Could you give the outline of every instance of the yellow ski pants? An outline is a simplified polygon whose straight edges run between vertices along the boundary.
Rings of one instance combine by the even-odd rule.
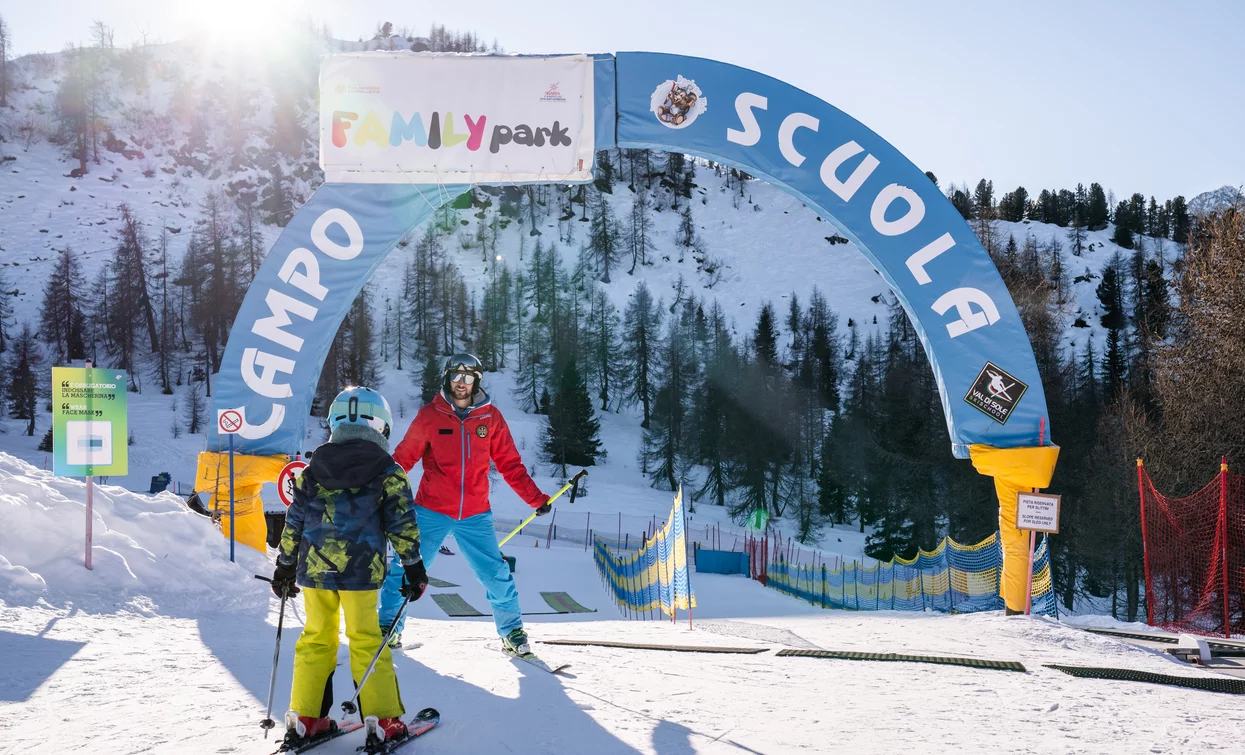
[[[328,714],[327,708],[331,705],[331,692],[328,687],[337,662],[341,614],[345,615],[346,635],[349,642],[351,675],[356,685],[365,672],[372,657],[385,643],[379,625],[377,608],[378,590],[336,591],[302,587],[307,620],[295,647],[294,668],[290,707],[301,716],[318,717]],[[384,646],[372,674],[363,686],[359,701],[360,715],[374,715],[381,719],[400,716],[405,712],[401,701],[390,649]]]

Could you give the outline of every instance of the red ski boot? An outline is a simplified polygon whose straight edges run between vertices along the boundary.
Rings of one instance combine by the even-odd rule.
[[[409,732],[405,723],[398,716],[379,720],[374,717],[366,717],[365,722],[368,740],[374,738],[379,741],[389,740],[406,736]]]
[[[286,713],[285,720],[287,733],[286,738],[304,740],[330,733],[337,727],[330,717],[319,717],[299,716],[296,711],[291,710]]]

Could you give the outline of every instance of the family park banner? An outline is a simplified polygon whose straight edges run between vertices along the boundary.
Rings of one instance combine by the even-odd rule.
[[[595,154],[593,60],[587,55],[539,56],[499,56],[392,52],[331,55],[322,66],[320,85],[320,160],[328,182],[425,184],[546,182],[555,183],[590,181]]]

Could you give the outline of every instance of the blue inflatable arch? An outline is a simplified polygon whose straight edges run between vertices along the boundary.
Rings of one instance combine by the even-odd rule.
[[[980,458],[973,449],[1023,449],[1050,444],[1046,402],[1031,347],[1016,308],[990,257],[957,211],[921,170],[881,137],[832,105],[785,83],[753,71],[710,60],[675,55],[635,52],[594,56],[595,148],[644,148],[695,155],[735,167],[783,188],[812,208],[862,251],[895,292],[921,339],[935,375],[956,458],[973,457],[979,471],[1012,482],[999,493],[1004,515],[1016,488],[1047,485],[1055,460]],[[465,185],[325,183],[294,216],[266,258],[239,311],[224,356],[214,399],[216,408],[245,408],[246,423],[237,447],[247,455],[268,456],[301,452],[310,405],[323,362],[339,325],[359,291],[400,238],[469,188]],[[684,98],[679,107],[662,109],[662,88],[677,89]],[[208,448],[220,451],[222,441],[213,434]],[[1005,535],[1009,563],[1016,562]]]
[[[926,175],[881,137],[836,108],[799,89],[759,73],[712,60],[654,53],[623,53],[595,58],[596,148],[644,148],[695,155],[735,167],[783,188],[817,211],[865,254],[897,295],[922,341],[937,380],[955,456],[967,459],[972,444],[1007,447],[1038,445],[1046,404],[1032,351],[1013,301],[989,257],[959,214]],[[247,423],[237,448],[258,456],[300,452],[309,409],[321,367],[334,336],[351,303],[398,240],[469,188],[465,185],[345,184],[325,183],[294,216],[266,258],[239,311],[225,353],[214,399],[216,408],[245,407]],[[653,111],[654,88],[673,79],[696,93],[697,104],[678,123]],[[213,435],[208,447],[219,450],[221,441]]]

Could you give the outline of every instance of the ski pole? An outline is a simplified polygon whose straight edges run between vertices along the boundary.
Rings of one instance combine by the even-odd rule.
[[[396,615],[388,633],[384,637],[380,646],[374,655],[362,678],[358,683],[353,697],[348,701],[342,702],[341,707],[347,715],[356,713],[358,709],[356,703],[364,685],[374,670],[380,655],[398,630],[403,616],[410,599],[405,597]]]
[[[569,482],[565,485],[556,493],[548,499],[547,503],[551,503],[567,491],[577,486],[579,479],[587,475],[586,469],[582,469],[573,476]],[[535,511],[530,516],[525,519],[521,524],[498,543],[499,548],[520,531],[538,515]],[[576,496],[572,493],[572,504]]]
[[[268,731],[275,727],[276,723],[271,717],[271,709],[275,686],[283,624],[284,610],[288,595],[287,590],[283,589],[282,591],[274,657],[270,679],[270,686],[265,717],[260,726],[265,730],[265,740],[268,735]],[[271,583],[272,579],[255,574],[256,579]]]

